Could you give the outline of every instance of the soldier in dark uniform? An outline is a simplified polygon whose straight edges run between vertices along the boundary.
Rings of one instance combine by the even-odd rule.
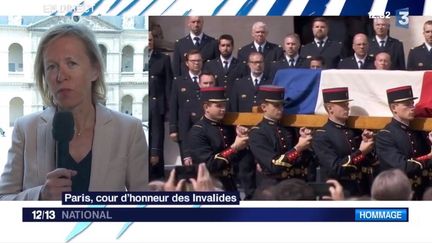
[[[354,55],[343,59],[339,62],[338,67],[340,69],[373,69],[374,67],[374,59],[373,57],[368,55],[368,49],[369,49],[367,36],[365,34],[359,33],[361,34],[356,34],[353,39],[352,49],[354,50]]]
[[[405,63],[405,59],[403,43],[399,40],[389,36],[389,30],[390,24],[389,19],[381,18],[375,18],[373,21],[373,28],[375,33],[374,37],[370,38],[369,42],[370,48],[370,54],[376,55],[381,52],[386,52],[390,55],[392,64],[391,67],[392,70],[406,70]]]
[[[150,181],[159,178],[163,178],[164,172],[163,148],[165,131],[164,127],[165,115],[168,105],[168,96],[170,93],[172,78],[172,71],[169,56],[161,53],[153,49],[154,45],[152,33],[149,31],[149,43],[148,47],[149,51],[149,87],[150,105],[149,103],[150,119],[149,124],[150,130],[149,134],[150,156],[149,171]]]
[[[275,44],[270,42],[266,39],[269,32],[266,24],[260,21],[254,23],[252,27],[252,33],[253,42],[240,48],[238,52],[238,59],[246,64],[251,53],[256,52],[262,53],[264,57],[264,62],[267,68],[270,69],[272,61],[278,61],[283,55],[283,51],[281,47]],[[270,70],[266,71],[266,74],[268,74]]]
[[[262,53],[254,52],[249,55],[248,62],[248,66],[250,70],[250,74],[238,80],[236,80],[232,89],[229,93],[229,110],[232,112],[252,112],[254,106],[258,106],[256,99],[256,92],[259,85],[271,84],[271,80],[268,79],[264,73],[265,64],[264,59]]]
[[[284,54],[281,59],[272,63],[269,79],[273,80],[275,75],[278,70],[288,68],[308,68],[308,61],[303,57],[299,56],[299,50],[301,45],[299,36],[294,33],[289,34],[284,38],[283,45]]]
[[[312,57],[320,56],[324,58],[327,68],[336,68],[341,57],[343,56],[342,51],[342,43],[328,39],[328,33],[329,27],[326,18],[318,17],[313,20],[312,26],[312,30],[314,37],[314,41],[305,45],[301,47],[300,55],[308,59]]]
[[[300,129],[300,135],[298,138],[294,129],[282,126],[280,123],[283,114],[284,88],[282,87],[270,85],[266,85],[258,87],[258,96],[260,108],[263,112],[264,118],[257,126],[252,128],[249,133],[249,144],[250,150],[261,168],[264,179],[269,184],[275,184],[282,180],[290,178],[298,178],[306,180],[307,176],[308,159],[310,157],[307,150],[310,146],[312,138],[310,130],[304,127]]]
[[[258,106],[256,93],[259,85],[271,84],[271,80],[267,79],[264,70],[265,67],[263,55],[257,52],[253,52],[249,55],[248,62],[248,66],[251,71],[248,75],[243,77],[242,79],[236,80],[232,89],[229,93],[229,110],[232,112],[256,112]],[[239,163],[239,177],[246,195],[246,199],[251,199],[256,188],[256,164],[252,155],[249,151]]]
[[[213,74],[207,74],[203,80],[201,71],[202,67],[202,60],[200,52],[192,48],[185,57],[187,66],[189,70],[187,74],[183,76],[174,79],[171,94],[170,101],[169,120],[170,138],[174,141],[179,143],[180,153],[183,164],[187,165],[191,165],[192,163],[188,150],[183,143],[183,141],[186,137],[189,130],[195,122],[199,120],[202,115],[202,108],[199,101],[199,90],[200,86],[214,86],[215,82]],[[208,75],[212,82],[205,81]]]
[[[204,22],[203,17],[191,16],[188,19],[188,25],[190,32],[187,36],[176,41],[174,49],[173,62],[173,72],[175,77],[186,75],[187,71],[184,60],[184,57],[187,52],[192,49],[196,49],[200,51],[203,61],[211,60],[216,58],[219,54],[216,40],[214,38],[207,35],[202,32]]]
[[[405,172],[411,180],[413,189],[415,193],[414,198],[420,199],[424,190],[431,183],[431,160],[432,156],[430,144],[432,140],[432,131],[428,134],[410,129],[409,124],[414,118],[414,99],[411,86],[403,86],[387,90],[387,95],[389,106],[393,114],[393,119],[386,127],[377,134],[376,139],[376,150],[380,163],[380,171],[392,168],[398,168]]]
[[[219,36],[218,43],[220,57],[212,60],[207,61],[204,65],[203,70],[210,72],[214,74],[216,78],[216,86],[224,87],[227,91],[227,94],[231,90],[235,80],[244,76],[247,72],[246,65],[233,56],[232,54],[234,46],[234,40],[232,36],[227,34]]]
[[[321,177],[323,180],[332,179],[336,179],[341,183],[345,190],[349,191],[351,195],[359,196],[369,194],[372,181],[372,171],[370,167],[376,160],[371,153],[374,145],[373,134],[370,130],[363,131],[346,127],[346,122],[349,117],[349,102],[348,89],[347,87],[324,89],[322,91],[325,108],[328,114],[328,121],[323,128],[315,131],[312,145],[315,153],[319,161]]]
[[[411,49],[408,56],[407,70],[432,70],[432,20],[429,20],[424,23],[423,29],[423,33],[425,40],[423,44],[417,47]]]
[[[223,125],[221,122],[225,115],[226,109],[226,100],[223,87],[201,88],[201,100],[203,103],[204,115],[191,129],[188,135],[187,146],[192,148],[191,153],[192,159],[194,164],[205,163],[211,174],[221,181],[225,190],[230,191],[238,190],[234,179],[233,170],[234,165],[244,153],[248,143],[247,128],[241,127],[235,128]]]

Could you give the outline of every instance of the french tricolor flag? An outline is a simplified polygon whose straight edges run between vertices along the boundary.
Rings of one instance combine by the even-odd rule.
[[[277,72],[273,81],[274,84],[285,87],[285,112],[288,114],[326,114],[324,109],[321,90],[327,88],[344,87],[348,87],[350,99],[354,99],[350,103],[351,111],[350,116],[359,116],[392,117],[387,101],[386,90],[391,88],[408,85],[412,86],[414,96],[419,98],[416,102],[416,111],[417,117],[432,117],[432,71],[397,71],[375,70],[322,70],[300,69],[284,69]]]

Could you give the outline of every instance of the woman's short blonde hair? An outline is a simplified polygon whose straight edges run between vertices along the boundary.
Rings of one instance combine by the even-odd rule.
[[[54,106],[53,96],[49,90],[47,82],[45,80],[45,69],[43,59],[43,54],[49,42],[58,38],[68,36],[75,37],[82,41],[86,49],[86,53],[88,56],[92,65],[98,68],[98,79],[92,83],[92,99],[93,103],[105,103],[106,97],[106,88],[104,74],[105,67],[100,50],[93,33],[91,30],[84,26],[79,24],[62,24],[53,27],[46,32],[41,39],[38,47],[34,65],[34,73],[37,87],[43,99],[44,105],[50,106]]]

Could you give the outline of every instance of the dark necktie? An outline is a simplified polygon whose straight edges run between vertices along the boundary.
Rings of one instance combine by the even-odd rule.
[[[198,47],[200,46],[200,38],[199,37],[195,37],[193,38],[195,42],[195,46]]]
[[[262,47],[263,46],[259,45],[258,50],[259,53],[263,53]]]
[[[363,68],[363,63],[360,59],[358,62],[358,68],[361,69]]]
[[[294,60],[295,59],[291,58],[289,60],[289,65],[290,67],[294,67]]]
[[[324,41],[318,41],[318,47],[321,48],[323,47]]]
[[[193,76],[192,80],[193,78],[193,83],[195,83],[196,85],[198,78],[197,76]]]
[[[385,46],[385,42],[386,41],[382,40],[380,42],[380,47],[384,47]]]
[[[257,79],[254,80],[255,87],[258,87],[259,80]]]
[[[223,67],[225,74],[228,70],[228,61],[223,61],[224,64]]]

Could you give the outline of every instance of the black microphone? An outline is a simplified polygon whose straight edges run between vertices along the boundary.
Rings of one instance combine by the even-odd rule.
[[[72,113],[69,111],[59,111],[55,113],[53,120],[53,124],[52,133],[53,137],[56,141],[56,168],[66,168],[66,160],[69,153],[69,143],[72,139],[74,135],[74,121]]]

